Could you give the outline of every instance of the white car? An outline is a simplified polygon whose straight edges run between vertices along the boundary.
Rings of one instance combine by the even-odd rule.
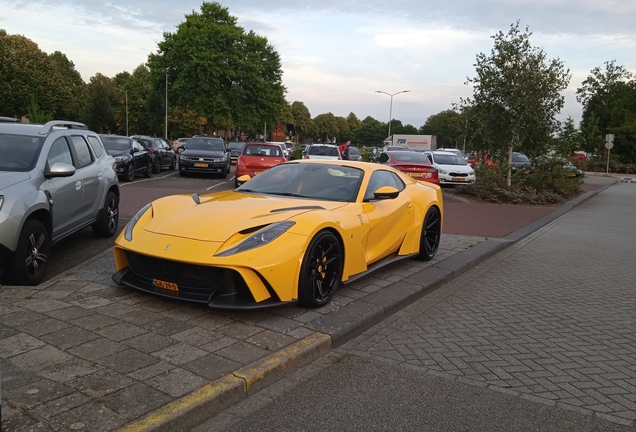
[[[308,146],[304,157],[306,159],[339,160],[343,159],[342,158],[338,146],[330,144],[313,144],[310,146]]]
[[[467,164],[463,158],[452,152],[438,151],[426,151],[425,153],[431,163],[438,171],[440,185],[447,184],[470,184],[475,182],[475,172],[471,166]]]

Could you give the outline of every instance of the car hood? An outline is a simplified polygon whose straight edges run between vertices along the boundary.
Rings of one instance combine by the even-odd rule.
[[[201,150],[195,149],[189,150],[191,149],[187,149],[181,153],[181,156],[186,157],[192,157],[192,158],[196,157],[203,158],[220,158],[224,157],[226,153],[223,151]]]
[[[16,184],[27,180],[31,178],[28,172],[1,171],[0,174],[0,191],[1,191],[11,186]]]
[[[473,169],[470,165],[454,165],[440,164],[436,163],[433,165],[439,169],[444,169],[442,170],[449,171],[463,173],[467,173],[474,170]]]
[[[130,149],[125,149],[127,150],[107,150],[107,153],[110,155],[114,157],[125,156],[130,156]]]
[[[319,210],[334,210],[348,203],[270,196],[227,191],[199,196],[200,204],[196,204],[191,195],[176,195],[163,198],[152,203],[153,218],[143,227],[147,231],[159,234],[205,241],[223,242],[240,231],[248,230],[286,220],[303,213]]]

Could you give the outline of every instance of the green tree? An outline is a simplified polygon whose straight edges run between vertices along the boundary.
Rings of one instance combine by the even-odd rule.
[[[420,134],[419,133],[419,129],[414,126],[410,124],[407,124],[403,126],[403,134],[412,135]]]
[[[313,120],[314,126],[314,131],[318,139],[322,142],[332,141],[335,139],[339,139],[338,134],[339,134],[338,123],[335,115],[330,112],[316,116]]]
[[[475,118],[476,134],[481,141],[489,147],[492,153],[501,156],[508,152],[508,165],[511,165],[513,150],[523,151],[531,156],[544,152],[551,137],[558,127],[556,117],[565,102],[560,92],[567,88],[571,75],[558,58],[549,60],[542,48],[533,47],[530,42],[531,33],[526,26],[525,31],[521,31],[518,22],[512,25],[507,33],[500,32],[493,36],[494,46],[489,56],[483,53],[477,55],[475,64],[477,76],[467,80],[466,84],[473,86],[473,99],[462,100],[461,108],[471,108],[471,113]],[[511,173],[509,169],[507,184],[511,184]]]
[[[574,119],[569,115],[565,122],[561,123],[557,135],[552,142],[553,142],[552,149],[557,156],[567,157],[573,154],[574,151],[581,149],[582,138],[581,133],[574,124]]]
[[[296,133],[300,142],[301,137],[305,138],[312,133],[314,127],[310,112],[303,102],[299,101],[294,101],[291,105],[291,109],[293,117],[294,117]]]
[[[80,120],[82,99],[85,83],[72,61],[68,59],[66,55],[59,51],[56,51],[49,55],[49,59],[54,63],[61,77],[61,85],[59,90],[59,95],[62,100],[53,114],[55,118],[75,121]]]
[[[370,116],[368,116],[362,121],[360,126],[356,133],[355,141],[365,146],[381,146],[383,141],[386,137],[387,129],[387,124],[379,121]]]
[[[267,39],[252,32],[247,33],[236,24],[237,19],[229,14],[228,9],[215,2],[203,2],[199,12],[193,12],[185,16],[185,21],[178,25],[176,32],[165,32],[163,41],[159,42],[157,53],[150,55],[148,61],[152,80],[157,88],[165,89],[165,79],[168,74],[169,99],[177,105],[207,118],[208,131],[221,128],[230,130],[262,127],[263,123],[275,124],[285,103],[285,89],[282,83],[282,73],[279,55]]]
[[[460,148],[463,141],[463,137],[465,126],[465,120],[463,115],[453,110],[446,110],[433,115],[429,116],[425,123],[420,129],[420,133],[427,135],[435,135],[437,140],[437,147],[442,148],[447,147]]]
[[[115,133],[118,129],[114,108],[118,103],[118,97],[115,84],[111,78],[98,73],[90,78],[89,82],[86,86],[83,111],[83,120],[91,130],[100,133]]]

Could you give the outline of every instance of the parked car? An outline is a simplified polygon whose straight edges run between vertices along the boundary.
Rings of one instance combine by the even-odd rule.
[[[142,135],[131,136],[138,141],[148,149],[151,153],[153,161],[153,173],[159,173],[163,167],[173,170],[176,168],[177,160],[177,154],[163,138],[159,138]]]
[[[531,163],[530,159],[523,153],[519,152],[513,152],[512,155],[512,169],[515,170],[523,168],[529,168],[531,164]]]
[[[286,144],[283,142],[274,142],[271,144],[278,144],[280,147],[286,160],[290,160],[291,158],[291,156],[289,151],[287,148]]]
[[[287,150],[289,154],[289,160],[295,160],[296,156],[296,148],[292,142],[286,142],[285,144],[287,148]]]
[[[438,171],[439,185],[462,184],[467,184],[474,183],[476,178],[474,169],[461,157],[452,152],[434,151],[425,151],[424,153],[431,163]]]
[[[119,201],[119,187],[112,157],[105,151],[99,136],[80,123],[67,121],[50,121],[43,125],[25,124],[0,120],[0,205],[0,273],[8,277],[10,283],[21,285],[36,285],[40,283],[46,272],[50,247],[60,240],[90,225],[98,237],[111,237],[117,232]]]
[[[390,166],[410,177],[418,181],[423,181],[435,184],[439,184],[439,175],[438,171],[430,162],[428,158],[425,154],[417,152],[391,151],[381,152],[378,158],[378,163]]]
[[[582,177],[584,172],[579,169],[569,160],[563,157],[543,155],[544,156],[539,156],[534,159],[534,166],[541,165],[546,166],[546,168],[554,167],[558,169],[560,167],[563,169],[568,177]]]
[[[382,148],[382,151],[413,151],[407,147],[403,146],[386,146]]]
[[[237,160],[241,153],[246,143],[244,142],[231,142],[227,145],[230,151],[230,156],[231,164],[234,165],[237,163]]]
[[[283,152],[278,143],[268,143],[252,142],[245,145],[242,153],[238,159],[235,174],[235,186],[238,187],[242,182],[240,178],[247,175],[251,178],[274,166],[286,162]]]
[[[178,138],[177,140],[172,142],[172,146],[173,150],[177,153],[181,153],[183,146],[187,143],[190,138]]]
[[[307,147],[304,158],[309,159],[339,160],[343,159],[337,145],[329,144],[312,144],[311,146]]]
[[[396,260],[414,258],[428,262],[435,257],[441,238],[443,207],[441,189],[435,186],[426,187],[387,166],[346,161],[304,160],[274,166],[235,190],[217,192],[200,197],[182,194],[160,198],[139,211],[116,241],[114,250],[116,270],[112,277],[114,282],[145,293],[193,302],[215,308],[252,310],[299,303],[303,306],[317,308],[328,304],[343,282],[352,281]]]
[[[230,150],[225,145],[223,139],[214,137],[205,137],[193,136],[184,147],[179,157],[179,175],[184,176],[190,173],[218,173],[222,178],[226,178],[230,170],[231,163],[229,154]]]
[[[464,154],[461,150],[454,148],[439,148],[435,150],[437,151],[441,151],[450,152],[455,154],[463,158],[464,158],[465,155]]]
[[[469,152],[464,158],[469,166],[475,170],[476,166],[482,163],[495,167],[497,165],[496,162],[491,159],[488,154],[484,153],[473,152]]]
[[[136,174],[141,174],[147,178],[151,177],[153,166],[152,156],[149,150],[134,138],[114,135],[100,135],[105,148],[108,153],[113,156],[116,164],[116,170],[117,176],[129,182],[133,180]]]
[[[349,149],[349,156],[350,160],[357,161],[362,161],[362,156],[358,148],[356,147],[350,146]]]

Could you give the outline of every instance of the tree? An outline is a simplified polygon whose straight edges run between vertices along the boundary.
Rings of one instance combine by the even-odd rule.
[[[555,154],[559,156],[566,157],[570,156],[576,150],[580,149],[582,141],[581,132],[576,127],[574,123],[574,119],[569,115],[565,122],[561,124],[557,135],[553,141],[552,151],[554,149]]]
[[[294,101],[291,105],[291,109],[293,117],[294,117],[296,133],[299,139],[308,135],[313,131],[314,127],[310,112],[303,102],[299,101]]]
[[[85,84],[80,74],[75,68],[74,63],[68,59],[66,55],[59,51],[56,51],[49,55],[49,59],[54,63],[61,77],[61,85],[58,91],[61,98],[61,103],[53,114],[55,118],[76,121],[80,119],[81,111],[82,96]]]
[[[100,133],[115,133],[118,129],[116,121],[114,108],[117,104],[118,95],[113,80],[99,73],[90,78],[89,82],[86,86],[83,113],[82,117],[84,121],[91,130]]]
[[[165,32],[163,41],[159,42],[157,53],[149,56],[148,63],[151,73],[151,78],[156,88],[165,89],[166,73],[168,77],[169,97],[175,104],[207,118],[208,131],[221,128],[230,130],[262,127],[264,122],[272,125],[276,122],[285,103],[285,89],[282,83],[282,73],[279,55],[266,39],[252,32],[247,33],[236,24],[237,19],[229,14],[229,10],[218,3],[203,2],[199,12],[193,12],[185,16],[185,21],[179,24],[175,33]]]
[[[517,149],[532,156],[544,152],[547,143],[558,127],[556,117],[565,103],[561,91],[567,88],[571,75],[559,59],[548,60],[543,49],[530,45],[531,32],[526,28],[522,33],[518,22],[511,25],[507,33],[500,32],[493,36],[494,46],[489,56],[483,53],[477,55],[475,64],[477,76],[467,80],[466,85],[473,85],[473,98],[461,101],[462,108],[471,109],[471,114],[476,117],[476,132],[478,139],[489,146],[492,153],[501,156],[508,152],[508,165],[511,166],[513,149]],[[511,184],[511,172],[509,168],[507,184]]]
[[[420,133],[427,135],[436,135],[437,145],[440,148],[448,147],[459,148],[462,141],[465,127],[465,120],[463,115],[453,110],[446,110],[433,115],[429,116],[425,123],[420,129]]]
[[[313,120],[315,132],[321,143],[322,142],[330,141],[335,139],[339,139],[339,125],[335,115],[330,112],[316,116]]]
[[[366,146],[380,146],[386,137],[387,125],[377,120],[370,116],[369,116],[362,120],[359,130],[357,130],[355,140],[359,143]]]

